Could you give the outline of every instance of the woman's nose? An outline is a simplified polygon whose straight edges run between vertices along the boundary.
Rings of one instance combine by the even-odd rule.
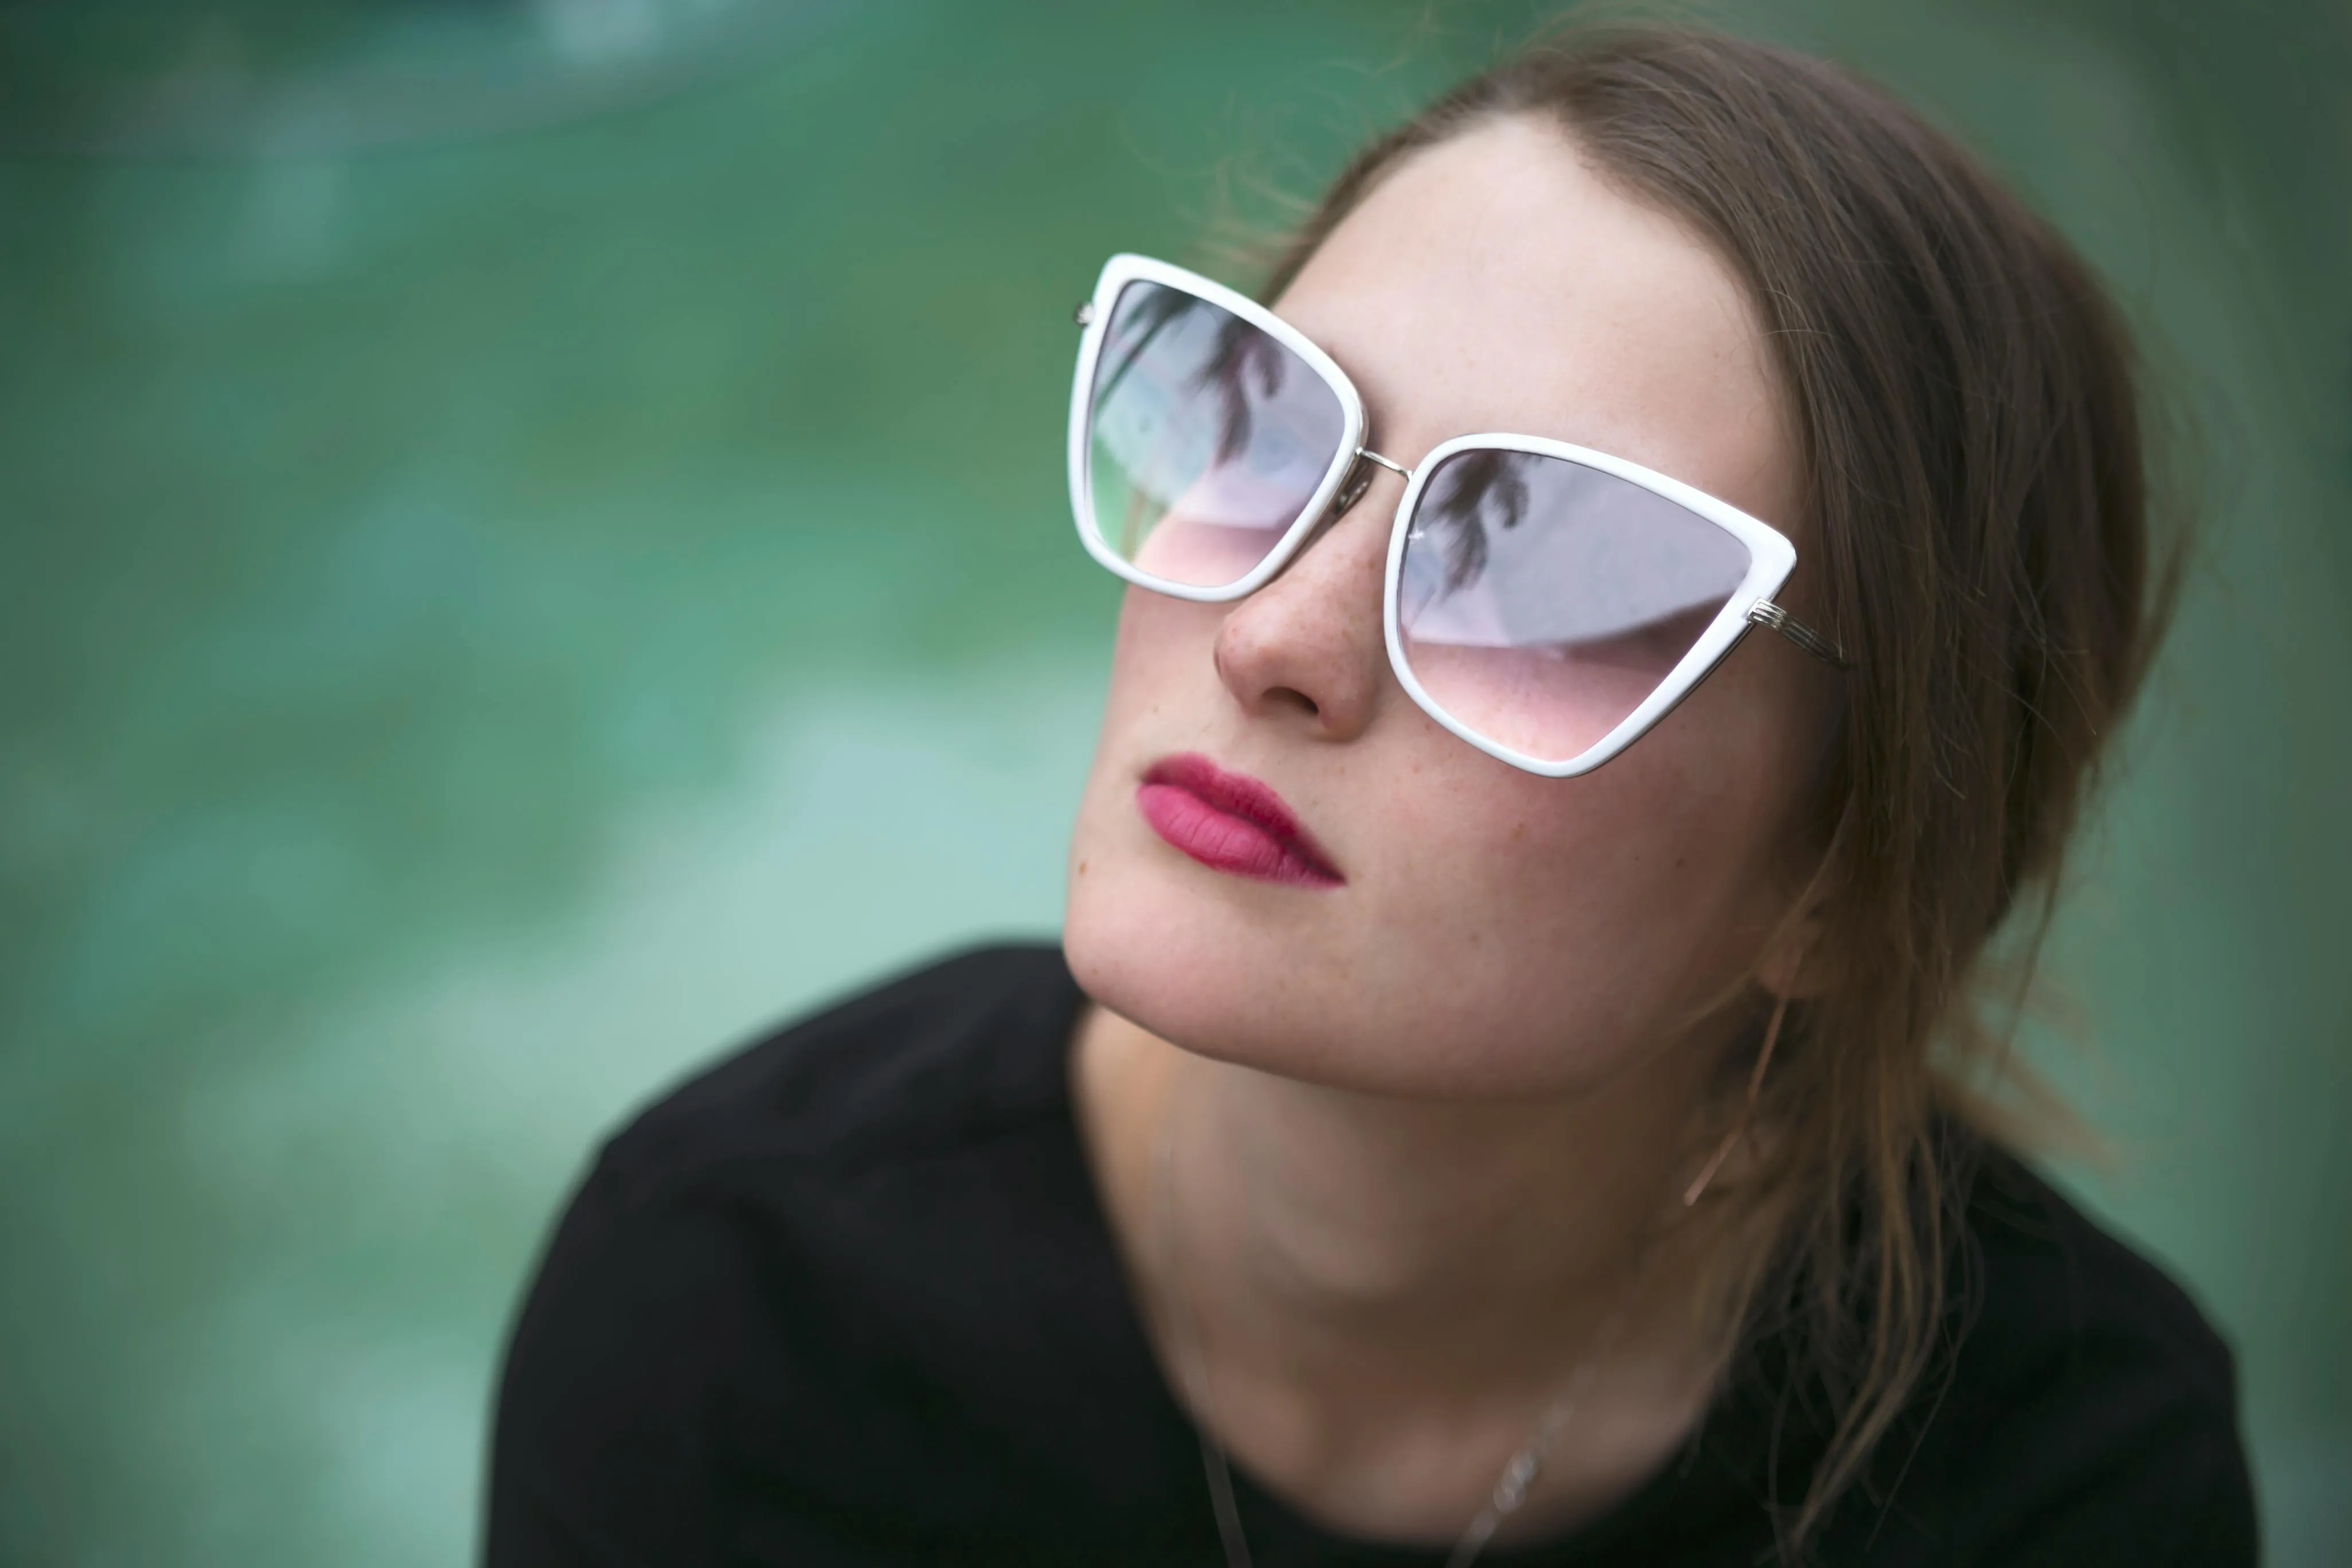
[[[1250,715],[1299,726],[1314,739],[1351,740],[1370,724],[1384,696],[1387,666],[1381,614],[1388,526],[1402,490],[1402,481],[1384,471],[1349,510],[1311,542],[1272,581],[1233,606],[1222,624],[1213,650],[1216,669],[1226,689]]]

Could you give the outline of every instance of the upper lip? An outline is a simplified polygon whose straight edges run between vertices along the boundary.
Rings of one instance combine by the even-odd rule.
[[[1200,752],[1181,752],[1161,759],[1146,771],[1142,782],[1177,787],[1194,795],[1213,808],[1249,822],[1337,881],[1344,879],[1327,852],[1273,787],[1251,775],[1226,771]]]

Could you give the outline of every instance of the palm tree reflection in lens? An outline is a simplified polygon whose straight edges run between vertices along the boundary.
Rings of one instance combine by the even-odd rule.
[[[1736,589],[1748,567],[1747,549],[1728,532],[1655,492],[1580,464],[1536,453],[1474,447],[1451,458],[1430,479],[1408,536],[1399,612],[1410,668],[1441,709],[1481,734],[1528,756],[1560,763],[1587,751],[1641,705],[1689,651]]]
[[[1337,395],[1276,339],[1216,304],[1179,289],[1140,280],[1123,289],[1113,310],[1092,396],[1097,526],[1120,555],[1162,579],[1200,586],[1223,586],[1255,569],[1305,509],[1339,448],[1345,420]]]

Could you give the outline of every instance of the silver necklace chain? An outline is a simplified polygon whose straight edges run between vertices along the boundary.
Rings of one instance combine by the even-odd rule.
[[[1200,1347],[1177,1251],[1173,1214],[1173,1105],[1163,1105],[1155,1129],[1151,1185],[1152,1223],[1157,1233],[1155,1248],[1166,1280],[1170,1324],[1188,1394],[1203,1418],[1195,1424],[1208,1487],[1228,1568],[1253,1568],[1251,1553],[1240,1518],[1229,1458],[1214,1433],[1213,1387]],[[1647,1247],[1615,1305],[1559,1391],[1538,1415],[1524,1443],[1506,1462],[1486,1502],[1465,1529],[1447,1561],[1447,1568],[1470,1568],[1501,1526],[1525,1501],[1556,1442],[1570,1426],[1602,1362],[1620,1336],[1654,1248]]]

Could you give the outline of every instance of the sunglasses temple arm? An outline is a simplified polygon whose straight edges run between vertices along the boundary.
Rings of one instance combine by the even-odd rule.
[[[1748,610],[1747,618],[1751,624],[1763,626],[1777,633],[1805,652],[1842,670],[1850,668],[1851,665],[1837,644],[1789,614],[1784,608],[1767,599],[1759,601]]]

